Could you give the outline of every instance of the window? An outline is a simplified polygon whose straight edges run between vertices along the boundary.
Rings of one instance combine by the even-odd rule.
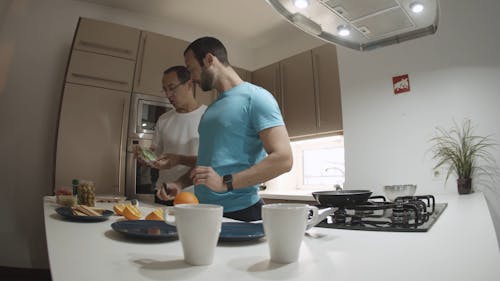
[[[340,135],[300,141],[293,141],[291,145],[293,153],[293,159],[294,163],[291,171],[267,182],[268,192],[285,192],[290,194],[296,191],[300,193],[307,192],[325,190],[333,190],[336,184],[343,186],[345,180],[344,143],[344,137]]]

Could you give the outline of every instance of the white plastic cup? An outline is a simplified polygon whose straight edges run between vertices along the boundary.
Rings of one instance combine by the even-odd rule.
[[[208,265],[212,263],[221,228],[223,211],[223,207],[218,205],[204,204],[180,204],[174,206],[175,216],[175,223],[182,246],[184,255],[184,260],[191,265]]]
[[[281,263],[291,263],[298,260],[301,243],[307,226],[316,223],[318,218],[318,208],[307,204],[281,203],[276,204],[267,204],[262,207],[262,212],[264,231],[268,242],[270,253],[270,258],[272,262]],[[309,211],[313,212],[312,218],[308,220]]]

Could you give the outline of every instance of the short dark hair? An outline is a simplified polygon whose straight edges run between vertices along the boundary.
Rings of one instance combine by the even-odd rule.
[[[190,50],[192,50],[197,60],[202,67],[203,65],[203,59],[206,55],[206,54],[210,53],[216,57],[224,65],[229,65],[226,47],[222,43],[222,42],[217,39],[213,37],[204,37],[197,39],[190,44],[184,51],[184,55]]]
[[[190,81],[190,73],[186,67],[181,65],[176,65],[178,66],[174,66],[170,67],[164,71],[164,75],[173,72],[175,72],[177,75],[179,82],[184,83],[186,83],[189,79]]]

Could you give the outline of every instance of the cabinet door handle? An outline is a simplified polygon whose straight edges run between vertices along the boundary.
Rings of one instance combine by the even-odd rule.
[[[80,44],[84,46],[92,47],[94,48],[106,50],[119,53],[131,54],[131,51],[127,49],[116,47],[106,45],[98,43],[81,40],[80,39]]]
[[[320,117],[321,119],[320,105],[320,101],[319,97],[320,95],[319,76],[319,72],[318,70],[319,66],[319,62],[318,55],[311,52],[312,56],[313,75],[314,87],[315,104],[316,110],[316,125],[318,129],[321,128],[321,122]]]
[[[124,146],[124,142],[126,137],[127,137],[124,133],[126,129],[128,112],[127,107],[127,102],[128,101],[124,100],[122,106],[122,119],[120,135],[120,145],[119,147],[120,151],[119,155],[118,176],[118,193],[116,194],[121,194],[121,190],[123,182],[122,181],[123,172],[122,174],[123,167],[123,163],[122,158],[125,157],[126,152],[126,148]]]
[[[109,79],[91,75],[84,74],[78,73],[71,73],[72,76],[79,78],[89,79],[106,82],[118,84],[122,85],[126,85],[129,83],[124,81]]]
[[[139,71],[137,83],[138,87],[141,84],[141,80],[142,74],[143,63],[145,51],[147,39],[147,35],[144,35],[142,47],[141,54],[139,69]]]

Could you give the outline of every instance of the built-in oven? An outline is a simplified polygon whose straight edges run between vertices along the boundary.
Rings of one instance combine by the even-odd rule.
[[[166,112],[174,109],[166,97],[155,96],[133,93],[131,101],[131,106],[129,118],[126,163],[126,177],[125,186],[127,199],[139,199],[145,201],[154,201],[154,196],[156,183],[159,174],[158,170],[139,163],[134,154],[134,146],[139,145],[145,147],[151,147],[153,135],[156,123],[159,117]]]

